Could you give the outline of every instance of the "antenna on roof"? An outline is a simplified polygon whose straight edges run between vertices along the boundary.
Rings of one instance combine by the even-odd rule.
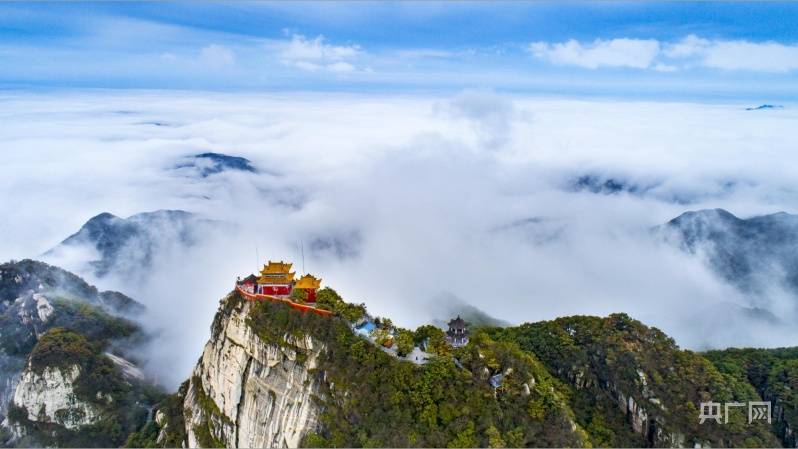
[[[259,270],[259,266],[260,262],[258,248],[256,244],[256,272],[255,270],[256,274]]]
[[[304,247],[303,241],[301,241],[300,244],[301,249],[302,265],[302,272],[304,276],[306,274],[305,267]]]

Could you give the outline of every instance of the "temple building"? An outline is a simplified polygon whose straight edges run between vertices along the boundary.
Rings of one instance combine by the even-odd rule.
[[[291,272],[292,263],[270,261],[263,267],[257,280],[257,293],[276,296],[289,296],[293,287],[295,272]]]
[[[239,286],[246,292],[254,295],[257,283],[257,277],[251,274],[242,280],[239,279],[238,282]]]
[[[468,324],[459,315],[454,319],[449,321],[448,325],[448,329],[446,333],[446,341],[454,347],[461,347],[466,345],[469,341],[468,332]]]
[[[306,292],[305,299],[306,302],[316,302],[316,291],[320,288],[321,280],[316,278],[312,275],[306,274],[298,280],[294,285],[293,288],[302,290]]]

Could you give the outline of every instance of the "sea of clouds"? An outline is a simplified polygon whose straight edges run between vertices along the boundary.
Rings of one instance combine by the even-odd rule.
[[[122,217],[159,209],[182,209],[227,224],[203,235],[199,245],[186,248],[165,231],[160,254],[145,282],[121,272],[99,279],[81,268],[87,254],[50,261],[76,271],[101,289],[120,289],[148,307],[146,326],[162,335],[148,360],[170,386],[186,378],[205,342],[218,300],[231,290],[235,277],[253,272],[266,259],[292,260],[302,272],[300,246],[305,250],[305,270],[316,274],[350,301],[365,302],[372,314],[390,316],[399,326],[414,327],[436,318],[436,302],[453,297],[512,324],[567,315],[623,312],[666,331],[686,348],[798,345],[793,326],[750,324],[744,315],[714,313],[751,305],[745,296],[713,274],[702,260],[652,238],[651,229],[689,210],[722,207],[741,217],[796,210],[796,109],[746,111],[747,104],[704,104],[536,98],[474,90],[447,97],[367,94],[270,94],[110,91],[39,93],[0,94],[0,215],[0,254],[3,259],[37,258],[102,211]],[[259,172],[228,171],[202,178],[174,168],[188,156],[209,151],[248,158]],[[609,194],[578,187],[578,178],[621,179],[626,190]]]

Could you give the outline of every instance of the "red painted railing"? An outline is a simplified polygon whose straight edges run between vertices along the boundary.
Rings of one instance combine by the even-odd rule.
[[[333,316],[333,312],[321,309],[311,306],[297,303],[285,298],[282,298],[270,295],[250,293],[242,289],[241,286],[236,283],[236,290],[246,299],[252,301],[259,301],[263,300],[273,302],[281,302],[287,304],[292,308],[304,312],[311,312],[321,316],[328,317]]]

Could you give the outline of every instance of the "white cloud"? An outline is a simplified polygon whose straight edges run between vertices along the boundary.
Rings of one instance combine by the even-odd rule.
[[[673,59],[693,57],[702,53],[711,45],[710,41],[705,39],[700,38],[694,35],[689,35],[680,41],[665,46],[664,51],[664,55]]]
[[[293,34],[289,41],[276,43],[272,45],[276,50],[278,58],[285,64],[307,71],[319,71],[324,70],[337,73],[348,73],[358,70],[352,62],[363,54],[361,48],[357,45],[340,46],[327,44],[323,36],[309,39],[299,34]]]
[[[690,35],[666,48],[665,56],[675,59],[692,59],[696,64],[711,68],[727,70],[738,70],[780,73],[785,73],[798,69],[798,45],[787,45],[771,41],[759,43],[740,40],[730,41],[712,41],[700,38],[694,35]]]
[[[741,105],[660,103],[539,99],[482,91],[467,91],[452,97],[323,94],[315,95],[158,92],[2,94],[0,147],[6,149],[0,169],[0,214],[8,219],[0,221],[0,254],[7,258],[36,257],[78,229],[90,217],[105,210],[120,216],[159,209],[182,209],[238,224],[237,231],[208,234],[195,249],[158,258],[156,275],[146,283],[131,285],[125,275],[112,284],[104,278],[97,285],[129,293],[153,310],[148,326],[162,326],[169,332],[156,351],[172,383],[186,379],[206,340],[213,313],[235,277],[254,270],[256,247],[261,258],[298,259],[297,241],[305,241],[307,268],[352,301],[364,301],[375,314],[392,316],[402,326],[412,327],[432,319],[430,303],[444,291],[512,323],[577,314],[605,314],[622,311],[671,333],[682,345],[783,345],[794,339],[794,326],[763,329],[758,341],[746,340],[744,325],[732,336],[716,334],[704,325],[682,326],[696,310],[732,301],[745,306],[746,300],[707,270],[701,261],[650,241],[646,230],[692,208],[724,207],[741,216],[783,210],[796,213],[794,130],[795,108],[764,114],[742,111]],[[202,180],[187,178],[167,169],[184,155],[213,151],[248,157],[264,174],[223,173]],[[574,194],[561,188],[566,181],[586,172],[659,183],[651,196]],[[358,235],[353,257],[342,259],[309,251],[313,238],[345,239]],[[305,200],[297,209],[282,205],[279,192],[299,192]],[[690,206],[661,200],[675,196],[697,198]],[[747,180],[731,191],[720,186],[724,180]]]
[[[662,63],[658,63],[653,67],[655,71],[664,72],[675,72],[679,70],[679,68],[673,65],[670,65]]]
[[[648,40],[620,38],[621,39],[603,40],[599,39],[590,44],[583,45],[575,40],[570,40],[566,42],[553,44],[542,42],[531,43],[529,48],[534,56],[558,65],[574,65],[592,69],[603,67],[626,67],[642,69],[651,67],[660,50],[659,42],[655,40]]]
[[[340,61],[327,65],[327,69],[333,72],[346,73],[355,71],[355,66],[346,62]]]
[[[693,67],[702,67],[715,69],[778,73],[785,73],[798,69],[798,45],[787,45],[771,41],[758,43],[741,40],[710,40],[693,35],[689,35],[679,41],[668,43],[662,43],[656,40],[647,40],[623,38],[608,40],[597,40],[589,44],[584,44],[571,40],[561,43],[538,42],[530,44],[529,51],[537,58],[559,65],[569,65],[595,69],[602,67],[624,67],[640,69],[651,69],[662,72],[673,72]]]
[[[511,99],[489,90],[465,90],[440,107],[455,118],[467,120],[473,127],[479,142],[485,149],[499,149],[507,145],[512,137],[512,124],[518,117],[518,111]]]
[[[235,62],[235,53],[227,47],[216,44],[211,44],[201,49],[200,54],[200,58],[202,61],[211,65],[218,66],[233,65]]]
[[[401,49],[394,52],[394,54],[397,58],[404,59],[429,59],[450,58],[462,55],[463,52],[426,48],[414,48],[412,49]]]

